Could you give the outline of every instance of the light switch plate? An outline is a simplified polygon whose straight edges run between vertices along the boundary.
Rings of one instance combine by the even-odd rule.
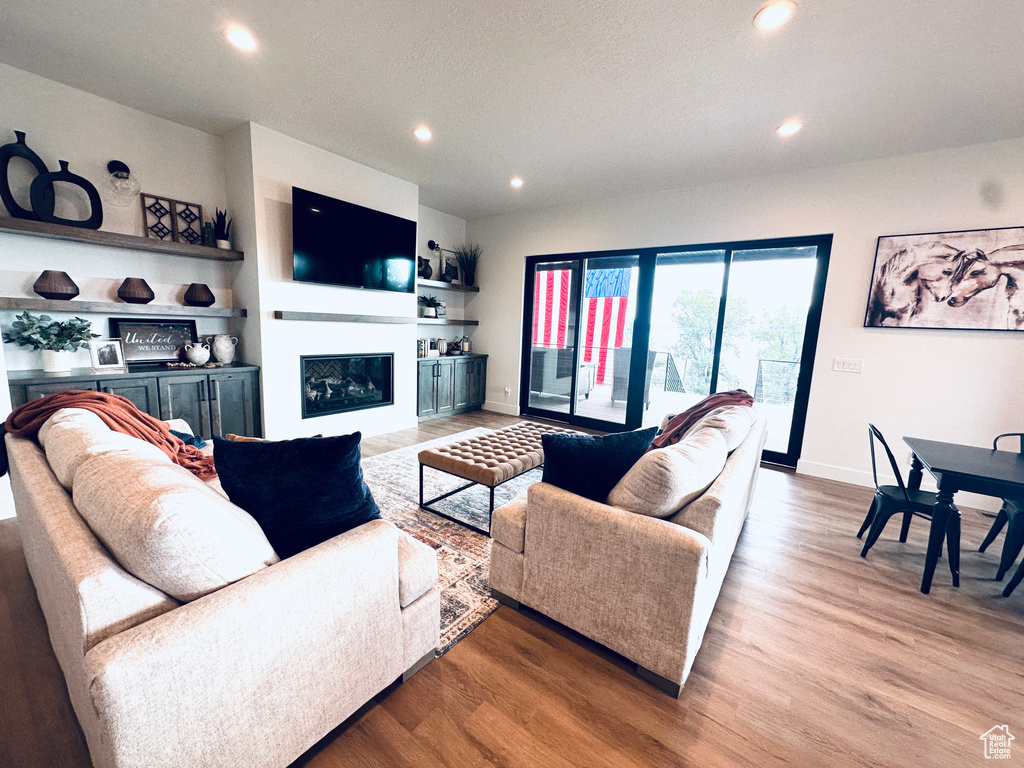
[[[864,360],[860,359],[854,359],[834,358],[833,371],[852,373],[862,373]]]

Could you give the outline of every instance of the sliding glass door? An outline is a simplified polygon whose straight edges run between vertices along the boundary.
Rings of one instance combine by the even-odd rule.
[[[520,404],[522,413],[610,431],[659,424],[666,414],[683,411],[710,393],[742,388],[753,395],[759,414],[769,422],[765,459],[794,467],[799,454],[831,238],[825,237],[528,258],[524,315],[523,391]]]

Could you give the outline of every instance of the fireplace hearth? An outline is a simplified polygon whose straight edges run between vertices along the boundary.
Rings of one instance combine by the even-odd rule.
[[[393,405],[393,353],[377,354],[301,356],[300,363],[302,382],[302,418],[309,418],[357,410]]]

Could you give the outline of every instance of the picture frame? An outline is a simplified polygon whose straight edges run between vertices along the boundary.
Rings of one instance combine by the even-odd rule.
[[[127,372],[127,366],[124,356],[121,338],[96,338],[89,341],[89,351],[92,369],[92,373],[117,372]]]
[[[126,364],[157,364],[185,361],[184,346],[198,340],[196,321],[192,319],[162,319],[110,318],[110,336],[120,339]]]
[[[882,236],[878,238],[864,321],[864,327],[903,327],[939,329],[1024,331],[1024,292],[1017,288],[1024,276],[1024,227],[997,228]]]

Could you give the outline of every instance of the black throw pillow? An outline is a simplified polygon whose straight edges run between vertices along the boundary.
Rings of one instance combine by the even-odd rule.
[[[657,431],[657,426],[645,429],[601,436],[557,434],[542,434],[544,457],[543,481],[581,496],[604,503],[610,491],[647,450]]]
[[[349,435],[276,441],[233,442],[219,437],[213,437],[215,465],[223,488],[232,502],[254,517],[279,556],[284,559],[371,520],[380,518],[379,509],[363,479],[360,463],[360,432]]]

